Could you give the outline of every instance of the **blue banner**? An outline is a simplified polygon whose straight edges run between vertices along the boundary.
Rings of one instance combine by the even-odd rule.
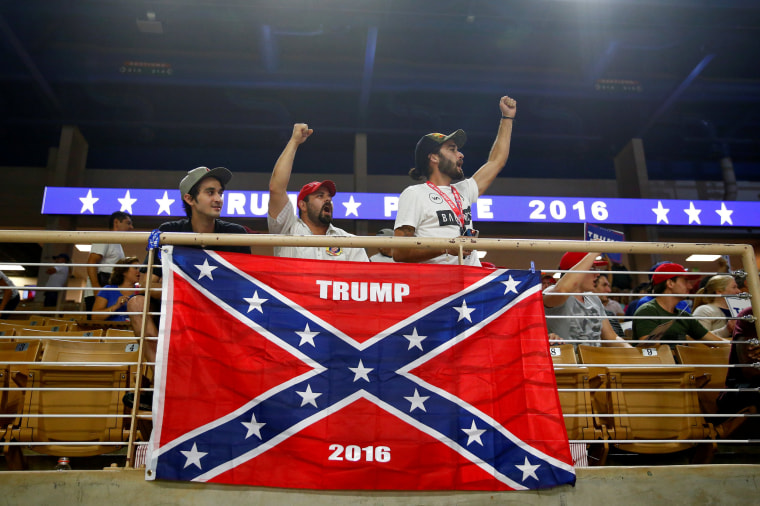
[[[576,223],[628,225],[667,225],[745,227],[760,227],[760,203],[743,201],[672,200],[664,199],[578,198],[554,197],[493,196],[483,195],[472,209],[474,220],[482,222]],[[108,215],[115,211],[125,211],[135,216],[153,216],[178,217],[185,216],[179,190],[149,189],[56,187],[46,187],[42,205],[42,214],[81,215]],[[395,220],[399,195],[392,193],[362,193],[340,192],[334,197],[334,219]],[[266,216],[269,195],[267,191],[226,191],[222,216],[230,218],[262,218]],[[295,202],[296,195],[294,191],[289,197]]]
[[[621,232],[605,228],[594,224],[586,223],[584,227],[585,241],[605,241],[620,242],[625,241],[625,235]],[[609,253],[605,255],[612,261],[616,263],[622,263],[622,253]]]

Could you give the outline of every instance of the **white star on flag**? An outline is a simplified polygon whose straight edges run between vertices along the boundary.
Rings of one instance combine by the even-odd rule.
[[[302,397],[301,407],[307,404],[311,404],[316,408],[318,407],[315,400],[318,397],[322,395],[322,393],[315,393],[311,391],[310,385],[307,385],[306,391],[302,392],[296,391],[296,393]]]
[[[468,437],[467,446],[469,446],[472,442],[476,442],[482,446],[483,446],[480,436],[486,431],[483,429],[478,429],[476,425],[473,419],[470,429],[461,429]]]
[[[196,465],[200,469],[202,469],[200,459],[207,455],[207,452],[199,452],[197,448],[197,444],[195,443],[190,451],[181,451],[182,455],[186,457],[186,462],[183,467],[186,468],[192,464]]]
[[[252,435],[256,435],[259,439],[263,439],[261,435],[260,430],[266,423],[261,423],[256,421],[255,414],[252,414],[251,421],[249,422],[241,422],[247,429],[248,431],[245,437],[247,439]]]
[[[658,207],[650,209],[656,214],[657,219],[656,223],[659,224],[661,221],[667,224],[669,224],[667,215],[670,209],[664,208],[661,201],[658,201]]]
[[[411,348],[416,347],[423,351],[421,344],[422,340],[423,340],[428,336],[421,336],[417,334],[417,330],[415,326],[411,335],[402,335],[409,340],[409,345],[408,350],[413,349]]]
[[[502,283],[506,286],[504,294],[506,294],[509,292],[518,293],[516,287],[522,282],[514,280],[512,276],[510,275],[508,280],[506,281],[502,281]]]
[[[168,198],[168,191],[164,191],[163,198],[154,200],[159,204],[159,208],[157,214],[158,215],[165,211],[167,215],[171,215],[171,206],[176,200]]]
[[[415,387],[414,395],[411,397],[403,397],[411,403],[410,412],[411,412],[418,408],[426,412],[426,410],[424,406],[424,402],[429,399],[429,396],[420,396],[417,389]]]
[[[362,205],[360,202],[355,202],[353,195],[351,195],[348,202],[344,202],[343,204],[346,208],[345,216],[347,217],[351,215],[358,217],[358,207]]]
[[[203,265],[196,265],[194,266],[200,270],[198,280],[202,279],[203,277],[207,277],[213,281],[212,272],[218,267],[209,265],[208,261],[209,260],[205,259]]]
[[[468,308],[464,299],[461,307],[456,307],[452,309],[456,310],[459,314],[459,317],[457,321],[461,321],[462,319],[466,319],[472,323],[470,315],[476,308]]]
[[[726,223],[733,225],[731,216],[733,211],[726,208],[725,203],[721,202],[721,210],[714,210],[720,216],[721,220],[720,224],[722,225]]]
[[[355,382],[359,379],[363,379],[369,382],[368,373],[374,369],[372,368],[368,368],[364,367],[362,360],[360,359],[357,368],[349,368],[355,375],[353,382]]]
[[[80,197],[79,199],[82,203],[82,207],[79,214],[81,214],[88,210],[94,214],[94,205],[99,199],[92,196],[92,191],[91,188],[88,192],[86,197]]]
[[[307,322],[304,331],[300,332],[296,332],[301,338],[299,345],[300,346],[307,342],[315,348],[314,337],[320,333],[318,332],[311,331],[308,323]]]
[[[249,303],[249,307],[247,313],[255,309],[263,314],[262,304],[269,299],[260,299],[256,290],[251,298],[244,298],[244,302],[245,301]],[[308,325],[307,328],[308,330]]]
[[[125,196],[117,199],[121,205],[120,210],[122,212],[126,212],[133,215],[132,206],[138,199],[131,198],[129,189],[127,190]]]
[[[537,480],[539,480],[535,472],[540,466],[539,464],[533,465],[530,464],[526,456],[523,465],[516,465],[515,467],[523,472],[522,481],[526,481],[526,478],[531,477]]]
[[[689,224],[692,224],[694,222],[701,225],[699,217],[700,212],[701,214],[701,209],[696,209],[693,203],[694,202],[690,202],[688,209],[683,210],[689,217]]]

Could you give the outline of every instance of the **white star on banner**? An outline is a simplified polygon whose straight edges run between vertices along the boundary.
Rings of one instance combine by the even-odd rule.
[[[351,195],[348,202],[344,202],[343,204],[346,208],[345,216],[347,217],[351,215],[358,217],[358,207],[362,205],[360,202],[355,202],[353,195]]]
[[[157,214],[158,215],[165,211],[167,215],[171,215],[171,206],[176,200],[168,198],[168,191],[164,191],[163,198],[154,200],[159,204],[159,208]]]
[[[255,434],[259,439],[263,439],[261,435],[260,430],[266,423],[261,423],[256,421],[255,414],[252,414],[251,422],[241,422],[247,429],[248,431],[245,437],[246,439]]]
[[[468,429],[461,429],[468,437],[467,446],[469,446],[472,442],[476,442],[482,446],[484,446],[480,438],[485,431],[484,429],[478,429],[476,425],[474,419],[470,428]]]
[[[690,202],[688,209],[683,210],[689,217],[689,224],[692,224],[694,222],[701,225],[699,217],[700,212],[701,214],[701,209],[696,209],[693,203],[694,202]]]
[[[733,225],[731,217],[733,210],[726,209],[725,203],[721,202],[721,210],[714,210],[720,216],[721,220],[720,224],[722,225],[726,223]]]
[[[127,190],[125,196],[117,199],[121,205],[120,210],[122,212],[126,212],[133,215],[132,206],[137,200],[130,197],[130,190]]]
[[[87,197],[80,197],[79,199],[82,203],[82,207],[79,214],[81,214],[88,210],[94,214],[94,205],[99,199],[92,196],[92,190],[88,190]]]
[[[506,286],[504,294],[506,294],[509,292],[518,293],[516,289],[516,287],[522,282],[520,281],[515,281],[510,274],[508,281],[502,281],[502,283]]]
[[[296,332],[301,338],[299,345],[300,346],[307,342],[315,348],[314,337],[320,333],[311,331],[308,323],[307,322],[304,331],[300,332]]]
[[[403,397],[411,403],[410,412],[418,408],[426,412],[426,410],[424,406],[424,402],[429,399],[429,396],[420,396],[417,389],[415,387],[414,395],[411,397]]]
[[[201,265],[196,265],[194,266],[200,270],[198,280],[202,279],[203,277],[207,277],[213,281],[213,277],[212,274],[213,270],[217,269],[217,266],[213,266],[209,265],[208,260],[204,258],[204,263]]]
[[[540,466],[539,464],[533,465],[530,464],[526,456],[523,465],[516,465],[515,467],[519,469],[523,474],[522,481],[526,481],[526,478],[531,477],[537,480],[539,480],[535,472]]]
[[[307,385],[306,391],[302,392],[296,391],[296,393],[302,397],[301,407],[307,404],[312,404],[315,408],[318,407],[315,400],[318,397],[322,395],[322,393],[315,393],[311,391],[310,385]]]
[[[667,224],[669,224],[667,215],[670,209],[664,208],[661,201],[658,201],[658,207],[650,209],[656,214],[657,219],[656,223],[659,224],[661,221]]]
[[[408,351],[414,347],[418,347],[422,352],[423,349],[421,345],[422,340],[423,340],[428,336],[421,336],[417,334],[417,330],[415,326],[411,335],[402,335],[409,340],[409,344]]]
[[[461,321],[462,319],[466,319],[471,322],[472,322],[470,315],[476,308],[468,308],[464,299],[462,305],[463,306],[452,308],[459,313],[459,317],[457,321]]]
[[[355,375],[353,382],[355,382],[359,379],[363,379],[369,382],[368,373],[374,369],[372,368],[368,368],[364,367],[361,358],[358,365],[356,368],[349,368]]]
[[[249,303],[249,307],[247,313],[255,309],[263,314],[262,304],[269,299],[260,299],[256,290],[251,298],[244,298],[244,302],[245,301]],[[308,330],[308,325],[307,328]]]
[[[180,451],[187,460],[183,467],[186,468],[192,464],[196,465],[200,469],[202,469],[200,459],[207,455],[207,452],[199,452],[197,448],[197,444],[195,443],[190,451]]]

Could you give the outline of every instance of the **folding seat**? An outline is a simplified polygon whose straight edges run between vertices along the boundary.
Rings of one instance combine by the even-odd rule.
[[[715,439],[715,429],[700,415],[695,372],[693,368],[676,365],[671,351],[667,345],[649,348],[604,348],[579,345],[579,352],[582,363],[599,372],[601,388],[595,395],[595,405],[609,414],[601,418],[605,421],[612,439],[633,441],[626,443],[615,443],[616,447],[631,452],[647,454],[671,453],[694,447],[696,443],[687,440]],[[715,447],[714,442],[702,445],[695,459],[703,461],[709,459]]]
[[[131,372],[137,360],[137,346],[133,344],[50,340],[43,353],[41,363],[30,367],[28,386],[34,388],[49,388],[72,389],[54,391],[30,390],[19,428],[12,431],[12,437],[18,441],[48,444],[30,446],[35,452],[58,456],[88,456],[110,453],[122,446],[97,443],[122,443],[128,441],[128,431],[124,429],[126,421],[122,398],[129,387]],[[55,444],[62,442],[78,442],[83,444],[70,445]],[[74,415],[60,417],[48,415]]]

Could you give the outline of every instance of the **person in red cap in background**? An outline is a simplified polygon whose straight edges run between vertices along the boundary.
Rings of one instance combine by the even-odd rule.
[[[287,189],[297,148],[314,132],[307,124],[299,123],[294,125],[292,136],[275,164],[269,185],[268,222],[269,232],[273,234],[350,236],[354,235],[332,225],[333,213],[332,199],[336,192],[335,183],[329,180],[312,182],[303,186],[298,195],[296,202],[300,218],[295,216],[293,206],[287,194]],[[274,247],[275,256],[312,259],[360,261],[369,261],[364,248],[316,247]]]
[[[411,178],[422,183],[407,187],[400,195],[394,230],[395,236],[410,237],[429,237],[452,238],[463,236],[476,236],[477,232],[472,227],[472,206],[488,188],[507,162],[510,146],[513,120],[516,114],[516,100],[504,95],[499,102],[501,116],[498,132],[487,161],[469,178],[465,179],[462,167],[464,155],[459,151],[464,145],[468,137],[462,129],[448,135],[432,133],[423,136],[418,142],[415,149],[415,166],[408,172]],[[396,262],[420,262],[444,264],[458,264],[458,248],[440,249],[430,249],[394,248],[393,255]],[[464,265],[481,266],[477,254],[466,249]]]
[[[704,342],[711,341],[717,341],[725,346],[729,345],[727,341],[709,331],[688,313],[676,308],[677,303],[685,299],[684,295],[690,292],[690,281],[698,280],[701,276],[696,274],[690,274],[681,264],[667,262],[659,265],[655,270],[652,276],[652,294],[663,294],[639,306],[634,315],[636,317],[649,317],[640,319],[633,319],[633,333],[634,339],[648,340],[658,326],[671,322],[670,326],[662,332],[657,332],[659,339],[671,341],[692,339]],[[691,317],[684,319],[672,319],[679,316],[686,316]],[[675,343],[669,345],[674,348]]]
[[[592,293],[598,273],[585,271],[592,271],[601,266],[608,264],[604,261],[596,261],[597,253],[568,252],[560,259],[559,270],[568,271],[562,275],[556,284],[544,290],[543,297],[546,316],[561,316],[565,318],[547,318],[547,326],[552,340],[567,341],[596,341],[577,343],[598,346],[602,345],[609,346],[630,347],[612,328],[606,314],[605,309],[598,296]],[[566,293],[583,293],[583,295],[566,295]]]

